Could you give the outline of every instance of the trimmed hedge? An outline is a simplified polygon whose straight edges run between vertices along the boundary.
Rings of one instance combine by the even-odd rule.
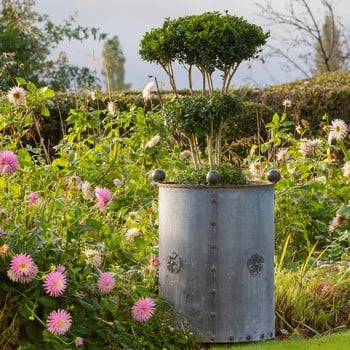
[[[343,119],[346,123],[350,123],[350,71],[336,71],[322,74],[313,78],[300,80],[291,83],[267,87],[262,93],[261,98],[262,103],[272,108],[275,112],[282,113],[283,109],[283,101],[287,98],[291,100],[292,105],[288,110],[297,124],[302,120],[307,120],[310,124],[310,130],[313,134],[319,132],[323,122],[322,117],[327,113],[331,119]]]
[[[284,110],[283,101],[287,98],[291,100],[292,106],[288,109],[288,113],[295,121],[296,125],[303,120],[308,121],[311,133],[318,133],[323,122],[322,117],[327,113],[332,119],[339,118],[350,124],[350,71],[338,71],[323,74],[313,78],[300,80],[285,84],[270,86],[264,89],[245,87],[229,90],[238,95],[243,102],[245,107],[232,125],[224,131],[225,141],[229,143],[234,140],[252,136],[259,136],[266,139],[266,130],[265,125],[270,122],[274,113],[282,114]],[[98,92],[78,92],[56,93],[53,99],[53,103],[50,109],[51,117],[42,119],[42,133],[45,139],[45,143],[51,149],[62,137],[65,130],[65,121],[69,114],[70,109],[77,109],[83,104],[89,112],[98,109],[107,109],[108,100],[112,100],[119,111],[128,111],[132,106],[145,107],[141,91],[130,91],[106,93]],[[160,98],[155,91],[152,95],[151,107],[155,110],[160,110]],[[162,101],[173,98],[173,94],[168,92],[162,92],[161,97]],[[181,90],[179,94],[186,95],[190,93],[186,90]]]

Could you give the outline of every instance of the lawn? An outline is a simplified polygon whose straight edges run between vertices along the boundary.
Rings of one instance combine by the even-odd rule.
[[[253,343],[249,344],[225,345],[210,347],[211,350],[235,349],[246,350],[268,350],[272,349],[285,350],[330,350],[328,349],[337,350],[350,350],[350,332],[346,331],[326,336],[319,337],[315,337],[311,339],[294,339],[283,341],[277,341],[277,340]]]

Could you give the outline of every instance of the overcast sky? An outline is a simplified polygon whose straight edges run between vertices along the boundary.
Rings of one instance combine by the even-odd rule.
[[[47,14],[54,23],[61,24],[63,20],[76,13],[77,23],[84,26],[100,28],[101,32],[107,33],[111,37],[118,36],[126,60],[125,67],[126,72],[125,83],[130,83],[133,89],[142,89],[148,80],[148,75],[154,75],[167,86],[167,77],[158,66],[142,61],[138,54],[140,41],[145,33],[153,28],[161,26],[167,17],[174,18],[185,15],[198,14],[208,11],[223,11],[228,10],[230,14],[241,16],[250,22],[261,26],[264,31],[271,31],[271,37],[276,29],[267,27],[264,19],[258,16],[259,9],[253,4],[253,0],[119,0],[36,0],[35,10],[42,14]],[[262,86],[289,81],[298,78],[297,74],[283,72],[274,61],[263,64],[254,60],[252,65],[245,64],[241,65],[233,81],[233,85],[251,85]],[[88,67],[95,70],[100,74],[102,67],[101,53],[104,43],[90,40],[82,44],[74,43],[63,43],[59,49],[68,53],[69,63]],[[338,0],[336,10],[346,18],[350,10],[350,2],[346,0]],[[283,9],[287,0],[270,0],[278,8]],[[309,2],[317,7],[322,0],[310,0]]]

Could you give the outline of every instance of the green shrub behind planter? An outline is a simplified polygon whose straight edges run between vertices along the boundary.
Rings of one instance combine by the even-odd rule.
[[[287,98],[291,100],[290,112],[298,125],[303,118],[310,123],[310,129],[314,134],[319,131],[323,122],[322,117],[327,114],[334,118],[339,118],[350,124],[350,72],[346,71],[337,71],[322,74],[318,76],[308,79],[300,80],[287,84],[271,86],[264,90],[261,97],[262,103],[272,108],[279,113],[283,113],[283,101]]]

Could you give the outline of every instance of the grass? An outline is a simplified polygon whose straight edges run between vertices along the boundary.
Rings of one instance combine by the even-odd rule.
[[[341,332],[330,335],[318,337],[315,337],[311,339],[293,339],[282,341],[273,340],[269,341],[252,343],[248,344],[224,345],[210,347],[210,350],[225,350],[229,349],[236,350],[294,350],[330,350],[328,349],[337,350],[345,350],[350,349],[350,331]]]

